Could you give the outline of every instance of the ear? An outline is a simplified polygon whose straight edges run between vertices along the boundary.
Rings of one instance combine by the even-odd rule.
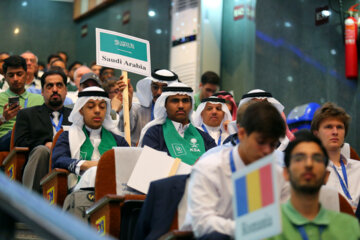
[[[314,130],[313,133],[314,136],[318,137],[318,130]]]
[[[84,116],[83,111],[83,109],[80,109],[79,112],[82,116]]]
[[[240,141],[244,141],[243,140],[247,135],[247,134],[244,128],[243,127],[239,127],[238,130],[238,137]]]
[[[289,178],[289,173],[288,168],[284,167],[283,168],[283,176],[286,181],[289,181],[290,176]]]
[[[203,87],[203,85],[200,81],[199,88]]]

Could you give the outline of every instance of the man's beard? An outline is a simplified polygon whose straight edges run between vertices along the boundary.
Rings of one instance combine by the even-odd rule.
[[[296,182],[290,174],[290,182],[291,186],[295,191],[300,193],[309,195],[313,195],[319,192],[321,187],[322,186],[324,182],[325,176],[312,185],[300,185]]]
[[[60,96],[58,99],[59,100],[51,100],[49,101],[49,105],[53,107],[58,107],[62,105],[63,103],[62,99],[61,98]]]

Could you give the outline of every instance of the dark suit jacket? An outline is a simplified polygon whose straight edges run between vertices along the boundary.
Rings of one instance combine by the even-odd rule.
[[[80,160],[71,158],[71,154],[69,142],[69,133],[68,131],[64,131],[59,137],[53,149],[52,156],[52,168],[59,168],[66,169],[75,174],[75,170],[76,166]],[[116,146],[120,146],[127,147],[129,146],[125,139],[122,137],[111,132],[116,142]]]
[[[47,142],[52,142],[53,136],[53,127],[50,119],[50,115],[53,111],[44,104],[43,105],[31,107],[20,110],[17,116],[15,127],[15,146],[24,147],[29,147],[31,151],[35,147],[39,145],[43,145]],[[64,107],[58,112],[63,112],[63,120],[62,125],[71,125],[71,123],[67,120],[72,110],[68,108]]]
[[[140,213],[136,227],[134,239],[137,240],[145,240],[157,239],[164,234],[168,232],[173,221],[179,203],[183,196],[186,184],[186,181],[189,175],[178,175],[155,181],[153,181],[150,185],[146,199]]]
[[[166,145],[165,138],[164,138],[162,125],[157,125],[150,127],[145,134],[143,138],[143,142],[141,147],[145,146],[145,145],[157,150],[165,152],[170,156],[170,154]],[[197,128],[196,128],[202,137],[203,138],[205,147],[205,151],[207,151],[212,148],[217,146],[213,138],[207,133]]]

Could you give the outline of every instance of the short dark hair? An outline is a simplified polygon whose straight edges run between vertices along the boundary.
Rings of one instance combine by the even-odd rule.
[[[63,62],[66,67],[66,62],[61,59],[58,59],[56,58],[50,62],[50,66],[53,67],[52,65],[56,62],[61,61],[59,62]]]
[[[50,64],[51,59],[56,58],[61,59],[61,57],[57,54],[53,54],[49,55],[47,59],[47,63]]]
[[[344,109],[331,102],[327,102],[322,105],[319,109],[317,109],[313,117],[313,119],[311,123],[311,132],[313,133],[318,130],[322,121],[329,118],[334,118],[339,120],[344,123],[345,131],[345,137],[347,134],[351,117],[346,112]]]
[[[62,78],[65,85],[66,87],[67,83],[67,77],[63,71],[62,68],[55,66],[54,66],[49,69],[50,70],[46,72],[42,75],[41,79],[41,83],[42,89],[44,88],[46,77],[52,75],[60,75]]]
[[[325,166],[327,166],[329,161],[329,158],[326,150],[322,144],[321,140],[312,134],[309,130],[305,129],[302,129],[295,133],[295,139],[289,143],[287,147],[284,152],[284,160],[286,168],[289,168],[290,164],[291,156],[291,154],[294,148],[299,144],[303,142],[313,142],[317,144],[321,149],[325,157]]]
[[[206,71],[208,72],[203,73],[201,77],[201,82],[203,85],[208,83],[211,84],[219,85],[220,81],[220,79],[218,75],[214,72],[210,71]]]
[[[18,68],[22,67],[26,73],[27,69],[26,60],[22,57],[18,55],[14,55],[9,57],[4,60],[3,69],[4,74],[8,73],[7,72],[8,67]]]
[[[240,126],[244,128],[248,136],[249,135],[254,132],[258,132],[265,138],[272,138],[277,139],[285,136],[286,126],[285,128],[285,123],[278,110],[271,104],[267,102],[259,102],[249,105],[244,113],[242,118],[240,121]]]
[[[80,61],[75,61],[72,63],[71,64],[68,68],[69,73],[73,67],[77,64],[83,65],[82,64]]]
[[[58,55],[60,56],[60,54],[64,54],[66,57],[66,61],[67,61],[69,57],[68,58],[68,54],[64,51],[58,51],[57,54]]]

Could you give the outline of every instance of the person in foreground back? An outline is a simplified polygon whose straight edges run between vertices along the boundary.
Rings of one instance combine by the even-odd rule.
[[[281,206],[282,218],[282,233],[269,239],[287,239],[296,240],[307,239],[311,240],[322,239],[360,239],[360,233],[359,224],[356,218],[346,214],[325,209],[319,202],[319,191],[324,182],[326,174],[326,170],[329,160],[327,152],[320,140],[309,132],[302,132],[289,144],[285,151],[285,163],[284,176],[286,180],[290,181],[291,189],[291,197],[289,201]]]
[[[279,143],[279,139],[285,135],[285,123],[276,108],[267,102],[260,102],[251,105],[247,108],[241,120],[240,126],[238,130],[239,144],[233,147],[224,148],[217,152],[205,156],[198,161],[193,167],[190,178],[188,196],[188,209],[184,225],[180,228],[183,230],[193,230],[196,237],[203,239],[227,239],[234,238],[235,230],[235,223],[233,217],[233,209],[232,204],[233,188],[231,178],[232,173],[243,168],[273,152]]]

